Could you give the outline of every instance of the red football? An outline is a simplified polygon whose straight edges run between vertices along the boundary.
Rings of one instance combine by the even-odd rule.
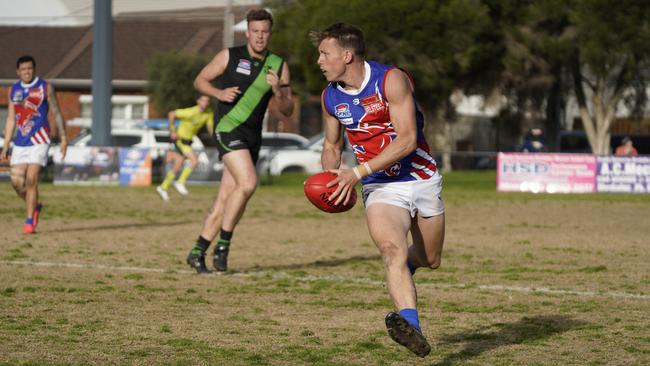
[[[304,191],[306,196],[312,204],[321,210],[330,213],[337,213],[346,211],[350,209],[355,205],[357,197],[356,190],[352,190],[350,198],[345,206],[343,203],[337,205],[332,201],[328,200],[329,196],[335,191],[338,185],[327,188],[326,184],[336,178],[336,174],[329,172],[320,172],[309,177],[304,183]]]

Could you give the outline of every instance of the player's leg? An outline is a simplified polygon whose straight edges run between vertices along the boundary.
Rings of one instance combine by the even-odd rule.
[[[25,200],[26,191],[25,188],[26,173],[27,169],[27,164],[17,164],[11,166],[10,175],[11,183],[13,188],[18,196],[23,200]]]
[[[235,228],[244,213],[247,203],[257,187],[257,176],[254,161],[249,150],[245,149],[230,152],[224,156],[224,164],[232,178],[234,182],[234,187],[226,198],[220,232],[218,241],[214,251],[213,264],[216,270],[220,272],[227,272],[227,260],[229,252],[231,239]]]
[[[235,182],[227,167],[224,167],[222,177],[219,186],[219,191],[204,221],[200,235],[187,258],[187,262],[200,273],[207,273],[208,271],[205,265],[205,253],[211,243],[217,235],[220,229],[225,208],[225,204],[227,199],[235,188]]]
[[[407,236],[411,223],[409,212],[400,207],[382,203],[374,203],[367,208],[367,217],[370,235],[378,248],[384,261],[388,291],[397,309],[410,308],[416,308],[416,294],[412,279],[406,265],[407,255]]]
[[[193,170],[196,166],[198,162],[197,156],[196,155],[189,145],[185,145],[186,147],[183,151],[183,155],[185,162],[179,177],[175,183],[174,181],[174,187],[180,194],[185,195],[189,193],[185,185],[188,178],[191,174]]]
[[[412,219],[411,232],[413,240],[413,244],[409,249],[408,264],[412,274],[419,267],[439,268],[445,233],[444,201],[442,199],[442,178],[438,175],[435,176],[426,181],[422,181],[414,182],[411,193],[414,207],[417,211],[417,215]]]
[[[409,247],[408,261],[411,272],[415,272],[416,268],[425,267],[435,269],[440,266],[445,233],[445,213],[430,217],[424,217],[418,214],[417,217],[412,219],[411,232],[414,244]]]
[[[382,203],[374,203],[367,207],[367,217],[370,234],[381,253],[384,261],[388,291],[398,312],[392,312],[387,315],[385,320],[389,335],[398,343],[404,346],[420,357],[426,356],[430,351],[430,346],[421,333],[417,311],[417,296],[412,277],[407,266],[408,247],[406,237],[411,225],[411,219],[410,212],[404,208]]]
[[[39,194],[38,189],[38,182],[42,166],[38,164],[28,164],[27,166],[25,178],[25,198],[27,217],[23,230],[24,233],[31,233],[35,232],[35,227],[33,219],[35,210],[38,203]]]
[[[167,201],[169,200],[169,196],[167,191],[180,171],[183,165],[185,159],[184,154],[184,145],[181,139],[174,141],[174,150],[167,152],[171,155],[172,168],[167,173],[163,181],[160,186],[158,186],[156,190],[163,200]]]
[[[244,149],[230,152],[224,156],[224,164],[228,169],[232,176],[235,182],[235,187],[226,201],[225,210],[222,224],[222,228],[228,231],[233,231],[242,216],[248,201],[255,191],[257,187],[257,175],[254,163],[249,150]]]

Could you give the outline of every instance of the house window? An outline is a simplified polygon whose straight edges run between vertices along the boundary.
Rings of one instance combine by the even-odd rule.
[[[117,122],[118,121],[129,122],[141,120],[148,118],[148,96],[127,95],[113,95],[111,99],[112,105],[112,120]],[[92,119],[92,95],[80,95],[81,113],[81,117]]]

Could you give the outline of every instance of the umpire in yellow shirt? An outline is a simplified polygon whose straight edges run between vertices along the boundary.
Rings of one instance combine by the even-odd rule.
[[[169,201],[169,196],[167,190],[171,184],[182,195],[189,194],[184,184],[197,164],[197,157],[191,148],[192,138],[197,135],[202,128],[207,125],[208,131],[212,134],[214,127],[214,115],[210,105],[210,98],[205,95],[201,95],[197,100],[197,105],[187,108],[173,110],[168,113],[169,128],[172,141],[174,142],[175,150],[173,154],[173,169],[169,171],[161,185],[156,188],[157,192],[164,201]],[[180,120],[178,127],[175,126],[176,118]],[[189,165],[185,164],[181,172],[185,160],[189,160]],[[177,180],[174,180],[180,171],[181,173]]]

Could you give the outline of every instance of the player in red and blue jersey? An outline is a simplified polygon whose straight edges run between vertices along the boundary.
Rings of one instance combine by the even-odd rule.
[[[36,63],[32,56],[21,56],[16,63],[18,76],[20,80],[13,85],[9,92],[9,104],[7,120],[5,130],[5,140],[0,156],[0,160],[6,160],[10,143],[13,137],[14,145],[11,157],[11,183],[18,196],[25,200],[27,217],[22,232],[28,234],[35,232],[42,206],[39,202],[38,182],[41,169],[47,165],[49,148],[51,140],[51,130],[48,118],[50,106],[55,117],[56,123],[54,130],[60,134],[62,160],[65,156],[67,148],[66,132],[62,116],[59,110],[54,90],[52,86],[44,80],[35,76]],[[14,129],[18,130],[14,138]]]
[[[325,122],[325,140],[321,159],[323,168],[337,174],[337,178],[327,185],[339,185],[331,197],[338,204],[347,201],[357,182],[361,181],[364,205],[366,209],[369,232],[384,259],[388,290],[398,312],[390,312],[385,319],[388,332],[392,339],[422,358],[430,352],[430,346],[421,331],[416,301],[416,291],[412,276],[418,267],[439,268],[444,238],[444,204],[441,197],[442,184],[440,175],[423,134],[423,115],[419,110],[413,95],[414,89],[413,82],[406,73],[397,68],[365,60],[365,45],[362,30],[344,23],[335,23],[323,31],[311,33],[319,50],[318,64],[329,84],[322,94],[323,115]],[[346,131],[359,165],[351,169],[340,169],[343,140],[342,131]],[[410,231],[414,243],[408,247],[407,236]]]

